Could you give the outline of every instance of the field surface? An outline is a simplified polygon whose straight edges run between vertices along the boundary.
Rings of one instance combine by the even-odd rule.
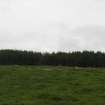
[[[79,68],[61,67],[41,66],[0,66],[0,105],[105,105],[105,70],[103,67],[102,69],[98,68],[99,69],[91,68]]]

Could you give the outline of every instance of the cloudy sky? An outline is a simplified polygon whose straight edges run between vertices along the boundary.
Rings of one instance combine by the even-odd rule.
[[[105,51],[105,0],[0,0],[0,49],[21,49],[25,50],[44,51],[65,51],[84,50],[93,50],[97,51],[98,50]]]

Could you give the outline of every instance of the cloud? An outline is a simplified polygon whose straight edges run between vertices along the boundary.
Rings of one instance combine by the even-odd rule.
[[[75,50],[93,50],[97,51],[99,50],[104,51],[105,39],[105,26],[101,26],[97,25],[99,26],[93,25],[89,25],[81,27],[75,29],[68,33],[68,35],[62,36],[64,37],[60,40],[59,44],[60,42],[60,49],[58,49],[64,51]]]
[[[105,2],[105,0],[95,0],[93,1],[100,2]]]
[[[105,19],[105,3],[103,3],[97,0],[43,0],[0,0],[0,48],[7,48],[28,49],[34,50],[49,51],[56,51],[60,50],[64,51],[73,50],[81,50],[85,49],[102,50],[104,49],[104,40],[105,40],[104,36],[105,32],[104,33]],[[93,24],[95,25],[90,25]]]

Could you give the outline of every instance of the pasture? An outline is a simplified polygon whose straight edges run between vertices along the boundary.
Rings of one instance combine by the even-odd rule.
[[[105,69],[103,68],[76,68],[56,66],[55,67],[51,66],[20,66],[16,65],[14,66],[0,66],[0,105],[105,105]]]

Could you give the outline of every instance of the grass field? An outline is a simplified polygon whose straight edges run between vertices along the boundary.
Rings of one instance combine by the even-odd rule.
[[[105,69],[85,68],[78,68],[60,67],[54,67],[48,66],[50,67],[44,66],[40,67],[36,66],[0,66],[0,105],[105,105]]]

